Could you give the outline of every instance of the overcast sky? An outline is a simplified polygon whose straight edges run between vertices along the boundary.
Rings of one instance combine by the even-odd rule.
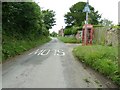
[[[64,19],[64,15],[68,12],[70,7],[76,3],[82,1],[86,2],[88,0],[33,0],[36,2],[40,5],[41,8],[42,6],[42,9],[49,9],[55,11],[56,15],[56,24],[58,25],[54,26],[53,27],[50,31],[50,32],[54,31],[58,32],[59,28],[60,30],[62,26],[65,27]],[[95,10],[98,10],[100,15],[101,14],[102,14],[102,18],[105,18],[110,20],[113,21],[114,24],[117,24],[118,22],[118,3],[120,0],[89,0],[89,4],[95,8]]]

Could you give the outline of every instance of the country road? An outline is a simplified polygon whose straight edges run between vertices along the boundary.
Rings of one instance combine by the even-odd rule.
[[[77,46],[80,44],[73,45],[75,44],[65,44],[60,41],[56,38],[53,38],[51,41],[39,47],[37,47],[26,52],[21,55],[17,56],[13,58],[7,62],[3,64],[2,69],[2,87],[5,88],[106,88],[108,87],[113,88],[117,87],[115,85],[101,75],[100,75],[89,68],[83,65],[77,59],[76,60],[72,54],[72,51],[73,47]]]

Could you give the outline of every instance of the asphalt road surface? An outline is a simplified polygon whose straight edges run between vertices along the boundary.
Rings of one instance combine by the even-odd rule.
[[[65,44],[61,42],[56,38],[53,38],[51,41],[43,45],[44,46],[37,47],[26,52],[21,55],[15,57],[11,60],[3,64],[2,69],[2,87],[5,88],[105,88],[109,87],[112,88],[116,87],[115,85],[101,75],[100,75],[89,68],[88,68],[76,59],[74,57],[72,54],[72,51],[73,47],[80,45],[78,44]]]

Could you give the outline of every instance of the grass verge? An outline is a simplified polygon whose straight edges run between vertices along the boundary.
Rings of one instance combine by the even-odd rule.
[[[97,45],[95,46],[79,46],[74,48],[73,50],[73,54],[81,61],[86,64],[90,66],[97,71],[103,74],[113,81],[115,83],[120,86],[120,74],[118,70],[118,53],[117,49],[118,51],[117,47],[113,47],[105,46]]]
[[[59,40],[65,43],[80,43],[81,41],[76,39],[75,37],[58,37]]]
[[[44,36],[38,39],[32,40],[27,39],[23,40],[16,40],[12,39],[14,40],[9,39],[6,37],[8,41],[4,42],[4,44],[2,46],[2,62],[6,61],[7,59],[16,55],[19,55],[23,52],[35,47],[43,44],[51,40],[49,37],[46,37]]]

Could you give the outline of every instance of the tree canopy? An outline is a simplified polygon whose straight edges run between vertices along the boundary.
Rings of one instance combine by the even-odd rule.
[[[66,27],[64,31],[64,35],[76,35],[78,30],[78,28],[73,26],[74,27]]]
[[[57,37],[58,34],[54,31],[50,34],[50,36],[55,37]]]
[[[84,12],[83,11],[84,8],[86,4],[85,2],[79,2],[75,4],[69,9],[70,11],[66,13],[68,14],[65,14],[64,18],[65,16],[65,22],[67,25],[68,26],[74,26],[72,25],[81,26],[84,22],[86,17],[86,13]],[[94,6],[93,8],[90,4],[89,6],[91,11],[89,14],[89,22],[90,24],[94,24],[94,25],[99,23],[99,18],[100,20],[101,16],[102,15],[98,14],[98,11],[95,11]]]
[[[40,37],[42,35],[48,36],[49,34],[49,29],[53,26],[55,25],[55,21],[54,16],[55,18],[55,12],[51,10],[47,10],[41,11],[41,9],[39,5],[34,2],[3,2],[2,5],[2,25],[3,23],[2,27],[3,35],[11,36],[16,38],[18,39],[22,38],[21,39],[26,37],[29,38],[33,39],[37,37]]]
[[[56,22],[54,16],[55,18],[55,12],[52,10],[46,9],[48,10],[43,10],[42,12],[43,16],[43,20],[45,24],[47,29],[51,29],[53,25],[54,27],[55,23]]]
[[[104,18],[104,19],[101,20],[101,24],[104,26],[112,26],[113,24],[113,22],[109,20]]]

